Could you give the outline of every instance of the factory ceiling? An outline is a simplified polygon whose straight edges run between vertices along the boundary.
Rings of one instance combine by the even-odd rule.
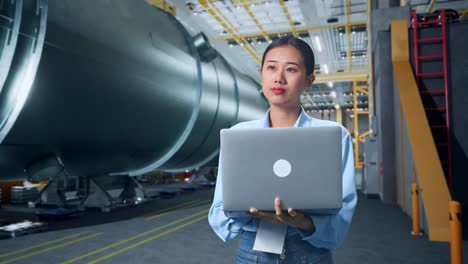
[[[262,54],[271,41],[283,35],[294,35],[303,39],[313,48],[316,58],[315,72],[317,81],[302,95],[302,103],[308,110],[315,111],[326,109],[345,108],[353,108],[353,80],[367,80],[369,69],[369,34],[367,25],[369,20],[369,7],[371,0],[172,0],[173,4],[177,9],[176,16],[193,35],[202,30],[215,48],[235,67],[240,71],[259,81],[258,71]],[[445,0],[401,0],[402,4],[410,4],[413,10],[419,13],[431,12],[440,8],[450,8],[460,10],[466,10],[468,1],[453,0],[449,1]],[[359,109],[366,110],[368,103],[366,94],[358,94],[357,99]]]

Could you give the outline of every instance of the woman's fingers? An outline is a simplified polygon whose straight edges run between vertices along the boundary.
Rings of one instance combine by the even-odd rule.
[[[275,208],[275,212],[269,212],[259,211],[255,208],[250,208],[249,214],[255,217],[269,220],[275,222],[280,222],[294,227],[298,226],[301,220],[303,215],[290,207],[287,211],[287,213],[283,213],[281,209],[281,201],[279,197],[276,197],[274,201]]]
[[[288,209],[288,213],[292,218],[293,216],[293,218],[297,216],[297,213],[294,209],[290,208]]]
[[[249,211],[250,215],[254,216],[254,217],[266,219],[273,221],[276,221],[276,216],[275,214],[261,211],[256,210],[258,209],[252,208]]]
[[[277,216],[280,217],[282,215],[281,206],[281,202],[279,197],[276,197],[274,202],[275,204],[275,211]]]

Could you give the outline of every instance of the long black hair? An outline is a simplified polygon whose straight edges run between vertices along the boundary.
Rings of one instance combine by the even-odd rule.
[[[267,53],[272,49],[276,47],[288,45],[294,47],[301,52],[304,62],[306,69],[307,76],[308,75],[312,74],[314,70],[315,61],[315,57],[312,49],[306,42],[299,38],[289,35],[288,36],[284,36],[272,41],[266,49],[263,55],[261,67],[263,68],[265,58]]]

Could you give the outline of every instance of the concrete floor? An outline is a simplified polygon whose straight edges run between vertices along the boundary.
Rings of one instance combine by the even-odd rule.
[[[0,240],[0,263],[155,263],[234,263],[237,245],[237,240],[225,244],[215,235],[207,221],[207,213],[213,193],[213,188],[180,195],[170,199],[162,199],[158,198],[137,207],[121,208],[108,213],[97,211],[88,211],[82,216],[49,224],[49,231],[8,239]],[[379,200],[369,199],[361,195],[352,226],[342,246],[334,252],[336,263],[450,263],[449,248],[448,243],[437,243],[428,241],[427,237],[412,237],[409,232],[410,228],[410,220],[397,206],[382,204]],[[468,254],[468,245],[464,244],[464,252]]]

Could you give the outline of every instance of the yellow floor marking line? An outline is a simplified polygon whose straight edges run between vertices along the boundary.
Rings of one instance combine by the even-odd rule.
[[[53,240],[40,244],[26,248],[25,248],[11,252],[0,254],[0,258],[2,258],[8,256],[13,255],[26,251],[43,246],[51,244],[57,242],[65,240],[71,238],[83,235],[84,234],[89,233],[89,231],[85,231],[80,233],[79,233],[65,237]]]
[[[0,262],[0,264],[5,264],[14,262],[20,260],[36,255],[49,251],[59,248],[64,247],[68,245],[82,241],[88,239],[98,236],[104,233],[101,232],[99,233],[98,233],[91,235],[75,240],[71,241],[55,246],[45,249],[41,250],[25,255],[4,261]]]
[[[191,204],[196,203],[200,200],[198,199],[196,199],[196,200],[185,203],[169,208],[164,209],[154,212],[150,213],[146,215],[145,215],[144,219],[150,218],[161,214],[169,211],[169,212],[174,210],[178,208],[180,208]]]
[[[164,225],[145,232],[135,236],[131,237],[128,239],[117,242],[97,250],[88,253],[77,257],[62,263],[63,264],[68,264],[73,263],[84,258],[97,254],[101,252],[115,247],[128,242],[132,241],[141,237],[158,231],[165,228],[179,223],[194,217],[196,217],[202,214],[206,214],[209,210],[204,210],[204,211],[193,214],[189,216],[170,223]]]
[[[182,206],[179,208],[176,209],[181,209],[190,208],[205,204],[209,201],[211,201],[211,199],[206,199],[208,200],[203,200],[198,202],[192,203]],[[151,220],[155,218],[161,217],[170,213],[174,211],[175,211],[175,209],[170,211],[158,214],[149,217],[143,218],[148,221]]]
[[[187,226],[195,223],[207,218],[207,216],[202,216],[191,221],[163,232],[156,235],[147,239],[141,241],[132,245],[121,249],[105,256],[99,258],[90,262],[87,263],[89,264],[95,264],[105,260],[114,256],[122,253],[136,247],[146,243],[163,236],[180,229]]]

